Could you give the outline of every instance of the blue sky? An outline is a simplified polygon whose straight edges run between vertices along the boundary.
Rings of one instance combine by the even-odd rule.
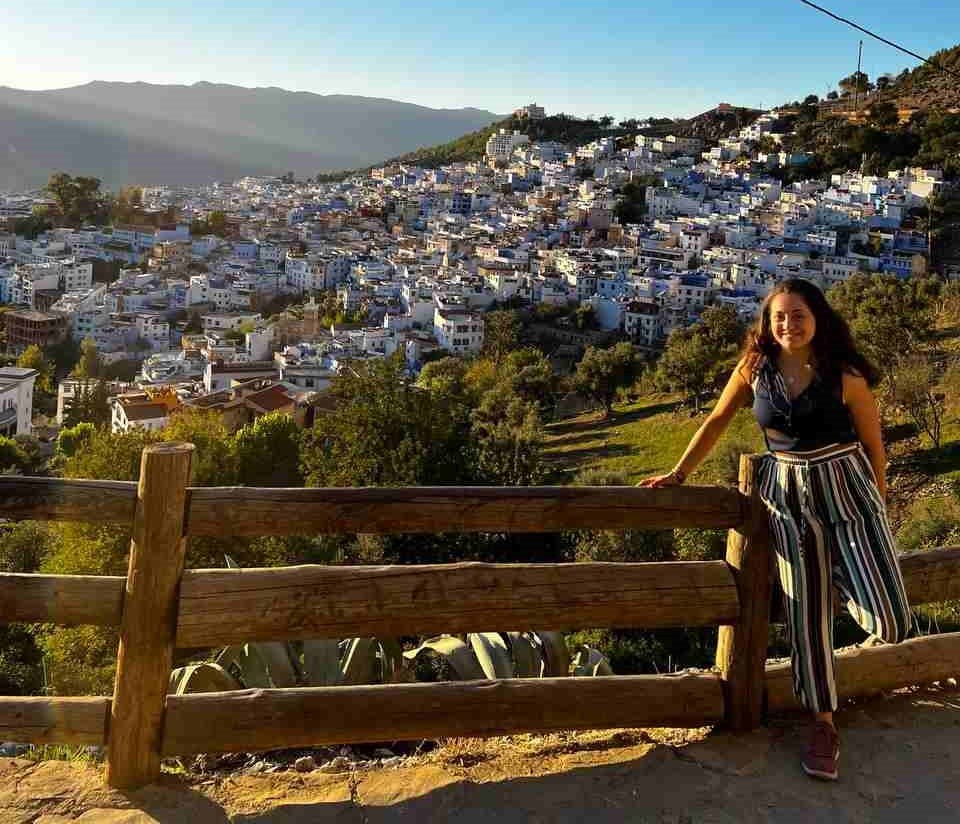
[[[5,10],[0,35],[0,85],[29,89],[59,88],[101,79],[187,84],[202,80],[248,86],[278,86],[290,90],[386,97],[438,108],[478,107],[501,113],[535,100],[552,112],[630,117],[696,114],[722,101],[751,106],[769,106],[813,92],[822,95],[832,83],[855,69],[859,33],[793,0],[650,3],[503,0],[461,4],[445,0],[412,0],[405,4],[375,0],[308,3],[205,0],[170,0],[149,4],[103,0],[83,10],[64,10],[64,2],[36,0]],[[823,0],[820,4],[924,55],[960,42],[960,4],[954,0]],[[917,64],[910,57],[864,36],[864,69],[871,77]]]

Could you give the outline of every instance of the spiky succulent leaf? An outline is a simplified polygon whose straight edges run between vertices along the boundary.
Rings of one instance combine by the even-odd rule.
[[[377,639],[372,637],[357,638],[349,639],[343,661],[341,683],[349,685],[368,684],[377,683],[377,654],[378,648]]]
[[[484,680],[484,674],[482,669],[470,647],[456,636],[444,635],[429,639],[415,649],[402,653],[408,661],[414,661],[421,653],[427,653],[439,656],[448,664],[459,680]]]
[[[582,644],[577,649],[573,658],[573,676],[606,676],[614,674],[606,658],[597,650]]]
[[[395,638],[379,639],[380,653],[380,675],[383,683],[391,683],[399,680],[404,669],[404,661],[399,640]]]
[[[188,665],[174,670],[171,674],[168,690],[171,694],[180,695],[191,693],[220,692],[241,689],[242,685],[219,664],[207,662]]]
[[[510,678],[514,676],[514,667],[507,644],[501,635],[497,633],[470,633],[468,637],[468,641],[486,678],[491,679]]]
[[[517,632],[508,632],[507,636],[510,646],[515,667],[515,676],[521,678],[532,678],[539,677],[544,663],[539,648],[531,639],[527,633]]]
[[[548,631],[534,631],[532,635],[539,640],[544,662],[542,677],[563,677],[569,675],[570,661],[569,653],[561,633]]]
[[[342,675],[340,664],[339,642],[335,639],[311,639],[303,642],[303,659],[304,681],[308,686],[330,686],[340,683]]]

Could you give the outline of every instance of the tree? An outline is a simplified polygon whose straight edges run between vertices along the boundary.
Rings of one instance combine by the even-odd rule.
[[[872,104],[869,111],[869,120],[871,124],[880,129],[889,129],[895,127],[899,122],[899,113],[896,105],[893,101],[883,100]]]
[[[539,414],[536,403],[524,400],[507,386],[501,385],[487,392],[472,417],[472,433],[476,441],[476,466],[483,482],[501,485],[534,485],[541,479],[541,444],[542,438]]]
[[[305,433],[301,457],[301,468],[308,486],[446,485],[463,483],[471,468],[469,434],[463,430],[463,417],[448,399],[434,397],[432,393],[411,383],[404,377],[402,364],[395,358],[358,362],[335,377],[327,394],[334,403],[334,411],[319,418],[313,428]]]
[[[86,448],[96,435],[97,428],[93,423],[82,422],[72,425],[65,425],[58,434],[56,444],[56,453],[59,457],[66,458],[72,457],[81,449]]]
[[[84,338],[80,344],[80,356],[79,360],[71,373],[71,377],[78,378],[92,379],[100,376],[102,365],[101,358],[97,350],[96,344],[92,338]]]
[[[834,91],[830,91],[827,95],[827,99],[832,101],[836,100],[840,97],[839,96],[838,92]]]
[[[862,94],[868,90],[869,84],[869,79],[866,73],[860,71],[843,78],[837,83],[843,94],[850,95],[855,93]]]
[[[19,443],[13,438],[4,436],[0,436],[0,474],[4,474],[12,472],[20,473],[27,462],[27,457]]]
[[[552,368],[548,359],[538,350],[531,347],[511,352],[504,365],[503,372],[508,381],[511,391],[526,402],[535,404],[542,412],[552,405],[552,396],[555,380]]]
[[[811,94],[804,98],[803,103],[805,105],[815,105],[819,103],[819,97],[815,94]]]
[[[109,389],[107,383],[103,380],[95,380],[86,379],[75,390],[73,399],[64,413],[63,422],[64,426],[70,427],[85,423],[98,427],[105,427],[111,422],[111,411],[109,403]]]
[[[605,418],[611,414],[614,400],[618,389],[631,385],[635,380],[639,367],[632,345],[623,341],[609,349],[602,349],[592,346],[588,347],[582,359],[577,365],[573,380],[576,389],[602,405]]]
[[[73,177],[61,171],[50,176],[45,190],[55,202],[56,213],[65,225],[78,226],[89,223],[101,225],[108,221],[110,210],[110,198],[100,191],[101,182],[98,178],[81,176]]]
[[[942,425],[945,408],[945,395],[936,389],[936,371],[933,363],[921,354],[914,354],[901,359],[897,364],[892,377],[892,386],[894,399],[907,413],[919,429],[929,435],[935,449],[940,449],[942,438]]]
[[[238,430],[232,438],[232,448],[237,469],[237,482],[244,485],[267,487],[296,487],[304,485],[299,465],[299,454],[301,430],[292,418],[279,412],[273,412],[262,416]]]
[[[829,290],[828,299],[837,311],[847,320],[858,346],[881,371],[889,373],[900,358],[912,352],[917,346],[931,337],[934,312],[940,284],[931,278],[915,278],[901,280],[892,275],[873,275],[857,274]]]
[[[519,346],[519,337],[522,326],[518,312],[514,310],[498,310],[489,312],[484,315],[484,351],[489,354],[495,363],[499,364],[508,354]]]
[[[39,346],[35,345],[29,345],[17,360],[17,367],[35,370],[39,373],[35,380],[34,387],[34,396],[35,402],[50,398],[54,390],[53,376],[54,372],[53,364],[48,360]]]
[[[666,390],[682,392],[686,397],[693,399],[695,413],[700,414],[702,397],[714,388],[717,379],[723,367],[717,358],[717,351],[702,328],[696,327],[677,330],[671,334],[657,367],[657,382]]]
[[[710,344],[716,348],[718,354],[738,345],[744,335],[745,327],[740,321],[736,311],[731,305],[713,305],[704,309],[699,321],[702,332]]]

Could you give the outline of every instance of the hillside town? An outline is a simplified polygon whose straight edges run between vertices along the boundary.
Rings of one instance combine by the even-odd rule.
[[[7,355],[72,341],[92,341],[102,362],[135,364],[131,374],[109,383],[112,429],[162,428],[181,407],[216,410],[233,430],[268,412],[280,411],[309,426],[332,379],[352,361],[398,355],[414,375],[432,358],[478,354],[484,348],[486,316],[492,308],[521,308],[548,352],[575,357],[585,346],[628,339],[642,352],[655,353],[675,330],[694,324],[708,305],[730,306],[743,321],[754,318],[766,293],[782,278],[803,276],[827,288],[863,271],[908,278],[928,273],[930,241],[910,215],[948,185],[938,169],[906,168],[879,177],[852,170],[825,180],[802,178],[811,156],[781,149],[786,134],[783,113],[774,109],[713,146],[686,136],[603,138],[574,148],[502,129],[488,138],[484,160],[425,169],[396,162],[328,184],[256,176],[192,189],[153,186],[142,189],[141,214],[176,215],[171,225],[74,226],[48,229],[31,240],[8,229],[44,202],[45,193],[0,197],[0,300]],[[0,368],[0,434],[30,434],[33,369]],[[59,424],[85,382],[67,378],[57,385]],[[533,103],[515,114],[533,123],[546,115]],[[222,232],[196,233],[216,214],[222,217]]]

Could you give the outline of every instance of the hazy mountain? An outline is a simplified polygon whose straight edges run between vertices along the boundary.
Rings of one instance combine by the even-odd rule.
[[[446,141],[495,121],[498,115],[477,109],[440,110],[384,99],[287,91],[276,88],[247,88],[203,82],[190,86],[95,82],[81,86],[51,91],[24,91],[0,86],[0,190],[20,189],[43,184],[53,171],[99,176],[109,188],[132,183],[202,183],[250,174],[281,174],[290,170],[302,178],[318,172],[365,166],[419,147]]]

